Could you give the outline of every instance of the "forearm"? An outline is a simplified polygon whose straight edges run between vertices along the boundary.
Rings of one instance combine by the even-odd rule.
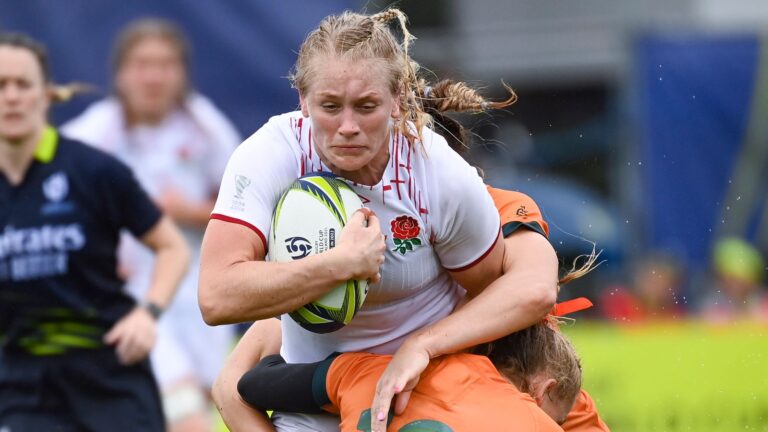
[[[155,257],[153,271],[150,284],[145,297],[145,301],[153,303],[161,307],[165,308],[171,303],[180,282],[188,270],[191,257],[191,253],[188,246],[178,230],[165,216],[158,224],[158,228],[154,229],[150,239],[142,239],[153,250]]]
[[[213,219],[209,223],[202,243],[199,293],[198,297],[204,320],[211,325],[264,319],[295,310],[327,293],[340,284],[351,279],[366,280],[376,283],[380,276],[378,272],[384,259],[385,246],[378,219],[370,210],[363,208],[353,213],[342,230],[335,247],[327,251],[289,262],[265,262],[267,244],[259,230],[246,224],[234,223]]]
[[[255,410],[245,403],[240,397],[235,389],[240,376],[248,369],[234,369],[227,372],[222,372],[213,388],[212,393],[214,401],[223,421],[231,432],[249,431],[266,432],[275,430],[271,422],[264,412]]]
[[[188,268],[190,257],[188,249],[184,248],[166,248],[158,251],[156,255],[152,281],[146,295],[145,300],[153,303],[165,308],[171,303],[180,282]]]
[[[530,326],[542,319],[551,311],[556,299],[558,262],[554,250],[545,238],[533,232],[520,232],[505,239],[505,249],[503,269],[504,274],[450,315],[434,324],[416,332],[406,342],[426,349],[432,357],[465,349],[481,343],[488,342]]]
[[[238,391],[243,400],[255,408],[268,410],[314,414],[322,413],[322,403],[316,399],[316,391],[327,397],[325,386],[326,377],[322,375],[321,388],[317,389],[313,387],[317,374],[321,374],[318,369],[326,371],[333,359],[329,359],[320,362],[300,364],[287,364],[280,355],[272,355],[262,359],[258,365],[243,375],[238,384]]]
[[[348,272],[333,249],[322,254],[312,255],[300,260],[283,263],[259,261],[247,261],[235,263],[217,272],[209,272],[201,269],[199,298],[204,318],[208,324],[220,324],[259,320],[277,316],[294,310],[320,297],[350,277]]]
[[[504,275],[475,298],[469,300],[464,306],[445,318],[413,334],[405,343],[414,343],[424,347],[430,354],[431,358],[469,348],[478,344],[491,341],[525,328],[543,319],[553,306],[556,290],[556,282],[544,283],[538,275],[527,276],[523,275]],[[542,296],[541,292],[551,292],[552,296]]]
[[[248,431],[274,431],[273,427],[265,413],[253,409],[243,401],[237,390],[237,384],[243,374],[256,365],[262,357],[279,352],[281,338],[279,321],[271,319],[255,322],[244,335],[227,359],[212,388],[212,397],[225,423],[231,432]]]
[[[212,392],[214,401],[223,421],[231,432],[249,431],[266,432],[274,431],[274,427],[265,412],[255,410],[243,401],[235,389],[240,376],[248,369],[242,370],[233,370],[225,376],[222,374],[217,380]]]

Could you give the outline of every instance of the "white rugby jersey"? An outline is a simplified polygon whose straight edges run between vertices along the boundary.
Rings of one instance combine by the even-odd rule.
[[[450,277],[446,269],[456,270],[466,268],[477,262],[492,248],[499,233],[499,215],[477,171],[451,149],[443,138],[430,130],[423,130],[424,144],[413,146],[400,133],[392,133],[389,144],[389,162],[380,182],[373,186],[348,182],[362,200],[379,218],[387,249],[379,283],[371,285],[363,306],[351,323],[340,330],[326,334],[315,334],[303,329],[286,315],[282,317],[282,354],[288,363],[320,361],[333,352],[364,351],[387,354],[394,353],[409,333],[445,317],[454,309],[465,292]],[[267,243],[273,211],[280,196],[296,178],[311,172],[331,172],[321,161],[314,148],[311,120],[293,112],[274,117],[236,149],[228,163],[212,217],[249,226]]]
[[[424,130],[424,148],[410,146],[406,138],[396,133],[390,137],[390,160],[380,182],[372,187],[348,182],[367,206],[377,214],[386,240],[387,252],[380,283],[371,285],[363,307],[350,324],[336,332],[320,335],[302,329],[286,316],[283,322],[283,354],[287,362],[309,362],[321,360],[334,351],[369,351],[379,353],[393,353],[407,334],[450,313],[463,293],[444,269],[456,270],[470,266],[484,256],[494,244],[499,231],[499,215],[478,173],[449,147],[443,138],[429,130]],[[227,166],[212,217],[241,223],[252,228],[267,244],[273,211],[280,196],[296,178],[311,172],[330,171],[320,160],[314,148],[310,119],[302,117],[300,111],[274,117],[236,149]],[[410,251],[404,242],[412,244]]]

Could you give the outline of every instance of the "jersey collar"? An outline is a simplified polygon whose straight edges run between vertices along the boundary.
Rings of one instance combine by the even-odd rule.
[[[44,130],[35,150],[34,155],[35,160],[42,163],[50,163],[53,159],[56,153],[58,142],[58,134],[55,128],[49,125],[47,125]]]

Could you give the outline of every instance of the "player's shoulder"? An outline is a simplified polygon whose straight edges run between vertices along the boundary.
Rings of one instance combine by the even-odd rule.
[[[426,127],[422,129],[421,139],[416,146],[421,146],[421,150],[426,161],[433,164],[457,163],[467,165],[469,164],[454,150],[449,145],[445,138],[430,128]]]
[[[486,186],[495,206],[499,213],[501,219],[503,235],[506,237],[510,235],[522,226],[524,226],[547,237],[549,236],[549,228],[548,224],[544,219],[541,210],[536,202],[529,196],[521,192],[494,188],[490,186]]]
[[[431,183],[439,188],[442,196],[461,199],[465,193],[476,193],[476,189],[468,188],[466,183],[476,181],[481,187],[480,177],[476,168],[472,166],[448,144],[445,138],[428,128],[424,128],[422,132],[422,141],[417,143],[415,152],[423,158],[427,173],[425,173]]]
[[[439,357],[430,361],[428,368],[422,375],[432,377],[440,381],[440,386],[450,385],[460,388],[471,382],[487,385],[492,382],[494,386],[499,383],[508,384],[495,367],[486,356],[467,353],[455,353],[450,355]]]
[[[518,191],[496,188],[489,185],[486,185],[488,191],[491,196],[498,207],[512,203],[536,203],[529,195]]]

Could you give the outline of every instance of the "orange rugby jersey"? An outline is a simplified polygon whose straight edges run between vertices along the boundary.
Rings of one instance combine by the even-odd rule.
[[[459,353],[432,360],[423,374],[410,399],[404,415],[392,417],[388,430],[402,432],[415,431],[456,432],[496,431],[521,431],[556,432],[562,430],[550,417],[539,408],[531,396],[520,391],[501,376],[486,356]],[[374,396],[376,384],[392,357],[362,353],[345,353],[333,360],[326,377],[326,391],[331,403],[341,415],[341,432],[370,431],[370,407]]]
[[[494,188],[487,185],[487,189],[492,198],[501,218],[501,226],[504,237],[508,236],[520,227],[524,226],[535,231],[540,233],[546,237],[549,235],[549,228],[547,223],[543,219],[540,209],[533,199],[523,193]]]
[[[505,238],[521,226],[527,227],[548,237],[549,231],[548,225],[543,219],[540,209],[533,199],[523,193],[493,188],[489,186],[487,188],[500,214],[502,229]],[[578,397],[562,428],[567,432],[609,432],[609,428],[600,418],[593,400],[586,391],[582,390]]]

